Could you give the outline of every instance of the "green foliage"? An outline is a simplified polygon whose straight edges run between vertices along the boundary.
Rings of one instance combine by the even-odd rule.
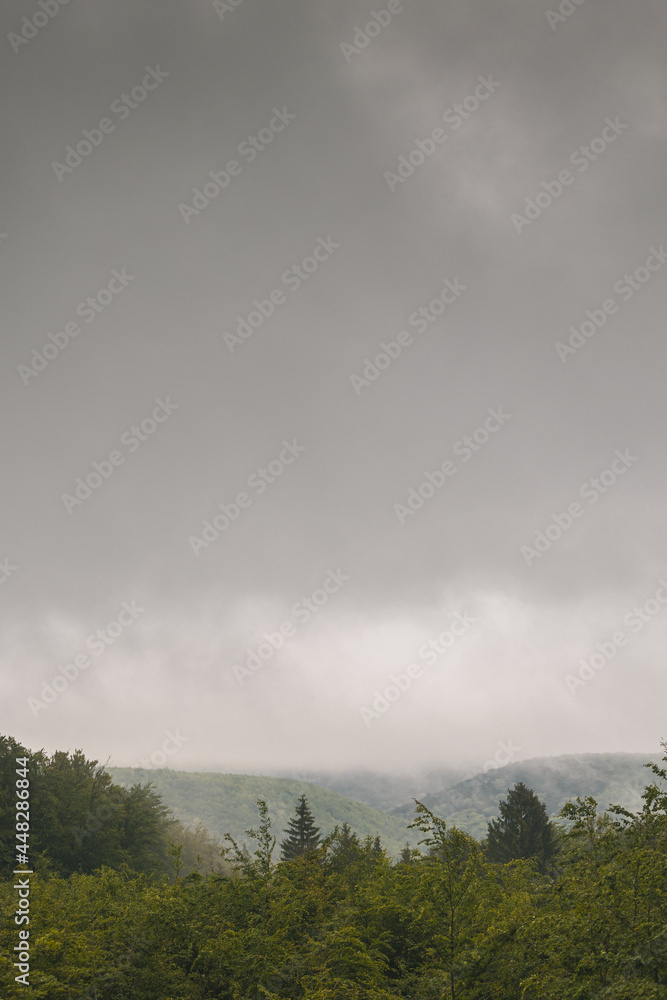
[[[489,821],[486,847],[489,860],[506,863],[510,861],[524,859],[535,859],[540,872],[547,872],[556,852],[556,833],[547,815],[545,806],[530,789],[520,782],[508,791],[507,800],[499,802],[500,819]]]
[[[613,754],[583,754],[531,759],[492,769],[449,786],[441,792],[420,797],[425,805],[452,825],[465,830],[479,840],[485,837],[489,821],[497,816],[498,802],[515,783],[522,782],[532,789],[546,807],[549,817],[553,822],[565,804],[579,796],[594,795],[602,811],[617,801],[632,811],[641,808],[641,794],[645,781],[646,756],[642,754],[617,753]],[[390,810],[393,815],[403,817],[408,821],[412,813],[412,802]]]
[[[327,831],[346,823],[362,837],[379,835],[386,848],[396,857],[411,834],[407,827],[410,818],[395,817],[333,791],[303,781],[263,776],[172,771],[167,769],[110,768],[109,773],[116,783],[128,787],[137,783],[150,781],[176,819],[189,828],[201,822],[210,833],[221,842],[228,832],[237,842],[243,842],[245,831],[255,823],[257,798],[265,800],[274,830],[284,830],[292,816],[295,802],[301,795],[305,795],[321,829]]]
[[[165,874],[172,870],[171,845],[175,842],[183,846],[183,871],[221,869],[220,847],[201,826],[194,832],[185,830],[173,817],[151,785],[137,783],[128,788],[115,785],[108,773],[93,760],[87,760],[80,750],[70,753],[58,751],[50,757],[42,752],[32,753],[10,737],[0,737],[0,861],[2,874],[8,876],[15,866],[14,794],[17,757],[27,757],[30,786],[30,824],[29,855],[35,868],[65,877],[74,873],[87,874],[103,866],[116,869],[126,868],[148,874]]]
[[[16,772],[17,768],[16,759],[24,757],[28,759],[30,771],[33,769],[36,756],[11,737],[0,736],[0,871],[4,875],[8,875],[16,867],[15,860],[15,781],[18,776]]]
[[[297,805],[295,815],[290,821],[288,829],[284,831],[288,835],[281,843],[281,858],[288,861],[312,851],[316,850],[320,842],[319,828],[315,826],[314,818],[307,804],[306,796],[302,794]]]
[[[310,848],[287,860],[277,860],[269,806],[258,797],[259,822],[244,832],[256,844],[252,853],[229,835],[225,864],[214,871],[216,844],[200,826],[188,843],[170,835],[178,832],[152,788],[138,784],[119,795],[104,842],[112,857],[132,857],[141,871],[99,865],[94,872],[60,872],[75,863],[65,826],[90,802],[110,802],[113,789],[98,766],[79,755],[31,756],[36,792],[47,813],[57,792],[64,796],[63,822],[55,825],[51,842],[44,831],[40,864],[31,879],[30,942],[30,988],[15,983],[12,953],[17,940],[13,878],[0,883],[0,996],[12,1000],[27,996],[48,1000],[457,1000],[667,1000],[667,793],[656,783],[647,785],[639,812],[617,807],[601,815],[594,796],[579,797],[563,806],[558,857],[548,871],[540,872],[531,857],[493,861],[484,846],[416,800],[412,826],[419,848],[406,847],[400,860],[393,862],[378,837],[342,822],[321,840],[315,824],[323,820],[303,797],[295,820]],[[6,798],[13,787],[12,758],[17,745],[7,737],[0,746],[4,823],[1,842],[6,846]],[[518,789],[504,818],[510,820],[514,805],[530,806],[529,789]],[[532,854],[519,835],[510,853]],[[211,855],[192,866],[192,855],[200,848]],[[662,784],[667,773],[654,764],[653,775]],[[103,832],[90,829],[82,843]]]
[[[209,832],[202,824],[197,824],[194,830],[189,830],[177,821],[171,821],[168,826],[169,844],[168,852],[172,858],[178,848],[182,872],[184,876],[191,873],[203,874],[211,872],[224,873],[231,870],[229,865],[222,860],[222,846]]]
[[[241,850],[232,836],[228,833],[225,838],[231,843],[231,847],[223,849],[221,853],[225,857],[233,853],[234,861],[234,869],[238,868],[246,877],[255,877],[266,880],[270,877],[273,869],[272,855],[276,844],[276,839],[271,832],[271,822],[266,803],[261,799],[257,799],[257,805],[260,817],[259,831],[252,828],[246,831],[247,835],[258,842],[258,847],[254,854],[255,859],[254,863],[246,850]]]

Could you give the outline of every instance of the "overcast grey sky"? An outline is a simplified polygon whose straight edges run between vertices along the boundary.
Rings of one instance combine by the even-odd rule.
[[[74,749],[121,766],[148,759],[185,769],[482,767],[503,740],[521,757],[596,751],[655,751],[666,734],[664,663],[667,575],[664,517],[666,205],[664,177],[667,13],[661,0],[491,2],[262,0],[29,3],[8,0],[3,11],[4,172],[0,210],[3,341],[2,727],[33,748]]]

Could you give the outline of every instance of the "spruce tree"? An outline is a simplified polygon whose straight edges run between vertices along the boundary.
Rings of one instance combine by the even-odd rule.
[[[405,864],[409,864],[413,863],[416,852],[410,846],[409,842],[407,842],[401,852],[398,863]]]
[[[335,860],[339,868],[349,864],[359,856],[360,844],[358,836],[351,828],[347,822],[344,822],[340,828],[337,824],[334,830],[327,838],[325,842],[328,848],[328,855],[331,860]]]
[[[281,842],[281,854],[282,860],[288,861],[305,854],[316,849],[320,842],[319,828],[315,826],[313,816],[309,809],[305,795],[301,795],[297,805],[295,816],[289,822],[289,829],[284,831],[288,836]]]
[[[519,859],[537,858],[540,872],[545,872],[556,851],[556,832],[548,817],[545,806],[534,793],[522,782],[518,782],[513,789],[508,789],[507,801],[499,803],[500,817],[488,823],[487,854],[489,860],[504,863]]]

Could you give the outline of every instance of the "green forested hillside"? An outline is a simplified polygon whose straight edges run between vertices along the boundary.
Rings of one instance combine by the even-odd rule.
[[[247,839],[244,832],[255,824],[257,798],[265,799],[279,841],[300,795],[305,793],[323,834],[346,822],[362,837],[380,835],[384,846],[396,857],[406,842],[416,844],[414,832],[406,829],[414,814],[414,800],[384,812],[353,798],[354,793],[368,797],[369,775],[355,779],[353,775],[342,775],[337,783],[331,774],[326,781],[348,791],[346,796],[308,781],[276,777],[176,771],[157,769],[107,768],[114,781],[129,788],[134,783],[153,782],[165,804],[181,822],[192,829],[200,822],[220,841],[228,831],[238,842]],[[602,811],[615,802],[633,811],[641,807],[641,793],[647,781],[646,765],[652,754],[619,753],[567,755],[528,759],[480,774],[438,792],[423,794],[421,786],[410,793],[442,818],[480,840],[486,835],[488,821],[498,816],[498,803],[515,783],[524,782],[545,804],[549,815],[554,819],[565,803],[579,796],[594,795]],[[382,801],[391,801],[391,776],[377,775]],[[405,793],[407,779],[403,775],[396,783],[397,791]]]
[[[33,752],[12,738],[0,736],[0,911],[0,995],[3,999],[90,1000],[442,1000],[667,1000],[667,769],[639,770],[645,784],[641,811],[601,815],[591,791],[627,800],[635,793],[634,763],[627,755],[596,755],[523,763],[520,772],[546,795],[558,795],[588,775],[581,798],[564,806],[559,827],[549,821],[543,803],[523,784],[502,797],[501,819],[482,843],[441,819],[421,803],[409,812],[421,844],[392,860],[373,834],[379,832],[392,844],[390,825],[403,835],[402,818],[386,816],[309,783],[234,775],[125,771],[127,787],[114,784],[102,767],[79,751]],[[160,795],[140,778],[152,778],[190,825],[219,811],[227,818],[215,832],[257,830],[256,843],[229,853],[223,865],[215,865],[215,846],[201,830],[192,836],[170,817]],[[293,818],[291,849],[275,852],[270,814],[261,793],[271,800],[273,814]],[[489,797],[519,776],[515,767],[479,777]],[[315,835],[306,795],[323,833],[338,825],[338,832],[321,840]],[[470,794],[471,804],[486,807],[480,788]],[[305,795],[297,818],[293,810],[300,790]],[[201,847],[209,857],[202,866],[197,859]]]
[[[486,835],[488,821],[498,816],[498,803],[515,783],[524,782],[544,803],[550,816],[554,819],[567,801],[590,795],[597,800],[601,812],[611,804],[619,804],[631,810],[641,809],[641,794],[651,774],[644,766],[656,754],[609,753],[605,754],[583,754],[536,758],[518,762],[474,776],[440,792],[424,796],[421,801],[450,825],[454,825],[479,839]],[[396,816],[403,816],[408,823],[414,811],[414,802],[409,802],[390,811]]]
[[[232,871],[177,877],[104,867],[62,878],[38,869],[19,874],[20,886],[29,882],[29,924],[19,931],[11,918],[17,907],[16,874],[0,882],[0,989],[3,1000],[19,1000],[28,995],[48,1000],[402,1000],[665,1000],[667,993],[667,794],[652,784],[640,814],[617,818],[597,815],[594,798],[565,807],[570,829],[558,836],[555,863],[541,867],[539,854],[524,851],[513,827],[502,838],[508,856],[502,861],[468,835],[447,825],[422,805],[416,808],[423,849],[405,852],[396,864],[371,841],[361,844],[346,831],[286,861],[270,857],[271,831],[261,802],[253,823],[261,835],[254,856],[235,853]],[[667,771],[656,769],[662,787],[667,781]]]
[[[126,787],[139,783],[153,782],[164,803],[180,821],[191,828],[201,822],[220,841],[228,831],[240,843],[248,840],[244,831],[257,826],[257,798],[266,800],[275,833],[279,843],[300,795],[305,794],[316,822],[323,835],[346,822],[362,838],[379,835],[383,845],[392,856],[397,856],[407,841],[416,846],[416,833],[406,828],[412,817],[393,816],[314,784],[297,780],[261,776],[174,771],[166,769],[107,768],[113,781]]]

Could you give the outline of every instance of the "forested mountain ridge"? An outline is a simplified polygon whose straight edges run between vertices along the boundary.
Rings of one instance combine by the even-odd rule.
[[[345,828],[317,843],[307,808],[293,824],[296,841],[300,830],[313,833],[306,849],[278,860],[265,804],[259,800],[253,826],[259,835],[252,855],[238,849],[230,857],[231,871],[174,877],[106,867],[62,879],[47,871],[30,872],[29,942],[16,946],[17,930],[9,919],[0,926],[0,994],[7,1000],[21,1000],[30,971],[30,994],[48,1000],[70,998],[106,1000],[211,1000],[436,1000],[562,1000],[566,997],[624,1000],[663,1000],[667,995],[667,796],[653,780],[667,785],[667,770],[648,772],[642,813],[615,818],[597,815],[593,797],[566,806],[564,817],[571,822],[546,852],[544,808],[529,789],[516,788],[507,800],[493,850],[440,819],[422,805],[416,805],[414,822],[421,835],[419,852],[406,849],[396,864],[370,838],[363,844]],[[8,916],[15,910],[17,888],[13,876],[0,883],[0,906]],[[19,982],[12,961],[17,947],[25,978]],[[80,757],[55,757],[71,772]]]
[[[418,836],[406,827],[413,817],[394,816],[315,784],[292,779],[252,775],[176,771],[165,769],[111,768],[106,768],[114,782],[124,787],[151,782],[174,817],[190,828],[200,823],[220,842],[228,832],[239,843],[246,841],[249,849],[253,846],[244,831],[256,826],[258,797],[266,801],[274,831],[280,837],[293,813],[298,798],[304,793],[323,833],[332,832],[335,826],[346,823],[362,838],[379,836],[390,855],[397,856],[407,842],[416,845]]]
[[[481,840],[485,836],[488,822],[498,816],[498,803],[515,783],[522,782],[532,789],[544,804],[550,817],[554,820],[565,803],[578,797],[592,796],[597,800],[599,812],[603,812],[611,804],[619,804],[632,811],[642,808],[641,794],[650,777],[646,764],[657,755],[634,753],[581,754],[534,758],[516,762],[478,774],[435,793],[425,795],[420,801],[445,820]],[[414,812],[414,802],[410,801],[391,810],[392,815],[405,817],[407,823]]]
[[[641,811],[601,815],[589,787],[563,809],[561,825],[552,823],[536,793],[520,782],[499,801],[499,817],[482,843],[438,817],[423,804],[415,803],[409,820],[421,846],[392,859],[377,836],[359,837],[344,820],[333,834],[326,828],[337,816],[323,807],[358,809],[357,816],[384,815],[311,784],[241,775],[192,775],[182,772],[128,771],[128,787],[112,783],[110,775],[80,751],[32,752],[10,737],[0,737],[0,855],[5,873],[0,885],[0,991],[3,1000],[18,1000],[29,993],[44,1000],[154,1000],[158,997],[187,1000],[436,1000],[562,1000],[566,997],[617,1000],[667,999],[667,770],[656,765],[640,772],[644,779]],[[212,864],[218,846],[200,831],[192,835],[172,818],[159,793],[141,775],[213,797],[224,785],[242,813],[256,794],[247,849],[239,842],[218,867]],[[292,807],[288,837],[271,821],[268,806],[258,794],[262,784]],[[30,833],[16,833],[14,798],[25,815],[26,787],[30,794]],[[619,769],[613,760],[596,761],[603,790]],[[511,777],[506,770],[487,776],[504,784]],[[304,790],[298,806],[293,797],[300,786]],[[628,794],[634,794],[634,778],[630,772]],[[200,847],[211,856],[199,863]]]
[[[481,773],[433,793],[422,794],[423,780],[410,792],[411,800],[385,811],[366,805],[368,797],[373,798],[373,772],[347,772],[337,777],[333,772],[321,772],[317,775],[328,783],[325,788],[311,781],[258,775],[226,774],[155,769],[106,768],[115,782],[128,787],[136,783],[153,782],[163,801],[179,821],[190,828],[201,822],[218,841],[229,831],[238,842],[247,839],[244,832],[255,823],[257,797],[266,800],[275,830],[282,832],[300,794],[305,793],[319,825],[327,832],[345,821],[362,837],[379,835],[390,854],[396,857],[406,842],[416,843],[414,832],[406,828],[413,818],[416,798],[442,818],[480,840],[485,837],[489,820],[497,818],[499,800],[518,782],[526,783],[545,804],[549,817],[554,818],[566,802],[588,794],[596,798],[601,812],[614,802],[634,811],[641,808],[641,794],[649,777],[645,766],[652,758],[649,752],[642,754],[623,753],[566,755],[527,759]],[[392,800],[391,775],[377,773],[378,795],[385,803]],[[396,781],[396,795],[404,794],[410,778],[400,774]],[[440,774],[454,777],[457,771],[442,769]]]

